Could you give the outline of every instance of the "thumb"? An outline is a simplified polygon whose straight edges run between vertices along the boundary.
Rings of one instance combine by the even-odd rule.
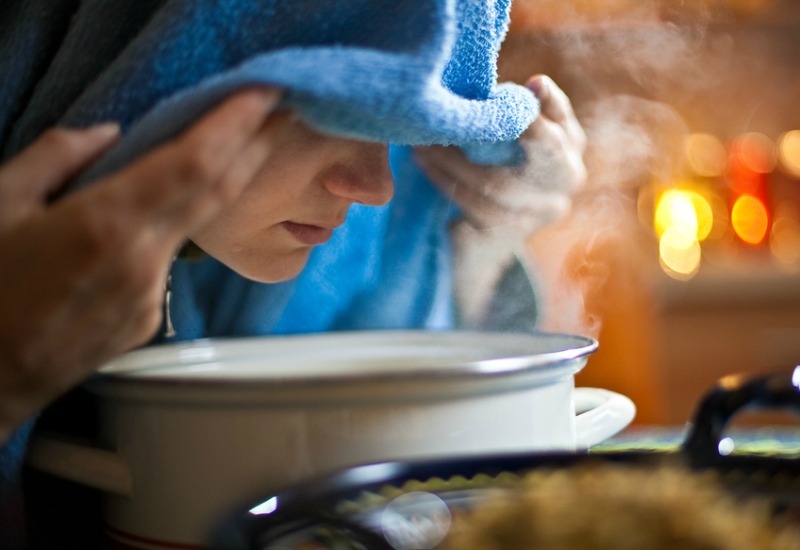
[[[115,123],[108,123],[81,130],[53,129],[46,132],[32,144],[0,168],[0,215],[10,214],[9,209],[19,218],[21,211],[43,206],[48,196],[56,191],[83,168],[87,166],[119,138],[119,126]]]

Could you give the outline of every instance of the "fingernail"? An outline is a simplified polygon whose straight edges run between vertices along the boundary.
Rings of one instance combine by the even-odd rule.
[[[119,123],[115,122],[107,122],[105,123],[98,124],[89,128],[89,131],[102,136],[109,138],[115,137],[119,135],[121,130]]]
[[[526,83],[526,87],[532,91],[537,97],[537,98],[541,99],[547,91],[547,87],[546,78],[540,75],[530,79]]]
[[[259,98],[262,103],[265,117],[273,112],[277,104],[279,103],[283,96],[283,92],[281,89],[274,87],[260,86],[253,89],[254,92],[260,96]]]

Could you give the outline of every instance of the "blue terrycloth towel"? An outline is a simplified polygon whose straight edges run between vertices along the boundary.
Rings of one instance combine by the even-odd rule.
[[[81,185],[125,164],[178,132],[231,92],[251,84],[272,84],[286,89],[285,102],[317,130],[333,134],[404,145],[459,144],[478,162],[516,162],[520,151],[512,142],[538,114],[538,104],[527,88],[496,84],[496,56],[507,29],[509,0],[0,0],[0,159],[8,158],[53,125],[82,126],[117,120],[125,131],[121,142],[76,181]],[[347,221],[330,242],[314,251],[308,266],[297,279],[273,286],[246,281],[211,258],[196,265],[178,261],[173,270],[173,315],[179,339],[235,335],[258,335],[360,328],[446,328],[451,325],[450,254],[446,223],[456,212],[434,189],[412,162],[409,147],[395,147],[391,154],[397,194],[390,205],[380,208],[352,207]]]
[[[459,144],[471,147],[478,143],[513,142],[538,113],[538,103],[524,86],[496,84],[496,57],[507,27],[509,0],[401,0],[377,2],[373,0],[224,0],[199,2],[186,0],[136,2],[92,0],[81,3],[59,43],[52,45],[46,29],[30,27],[30,19],[59,10],[58,3],[36,0],[5,2],[12,5],[4,20],[2,41],[21,51],[4,58],[0,70],[3,80],[16,81],[16,74],[37,61],[45,72],[14,85],[0,112],[0,130],[4,138],[4,157],[20,149],[48,126],[59,124],[81,126],[111,120],[120,121],[128,135],[84,180],[119,166],[177,132],[230,92],[249,84],[274,84],[289,91],[285,102],[297,109],[308,123],[322,131],[361,139],[406,144]],[[30,58],[49,48],[57,50],[49,63]]]

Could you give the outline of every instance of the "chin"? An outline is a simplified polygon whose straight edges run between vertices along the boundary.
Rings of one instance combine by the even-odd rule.
[[[229,268],[246,278],[255,282],[264,283],[279,283],[292,279],[301,273],[307,262],[309,255],[307,251],[303,253],[270,261],[256,261],[258,262],[246,261],[238,262],[234,261],[226,264]]]

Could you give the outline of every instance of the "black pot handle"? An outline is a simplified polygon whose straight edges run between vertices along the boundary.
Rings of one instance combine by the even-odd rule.
[[[788,409],[800,413],[800,365],[788,373],[778,373],[752,378],[741,375],[733,375],[720,379],[716,386],[705,395],[696,411],[687,437],[683,445],[683,451],[687,454],[690,461],[695,465],[712,464],[720,459],[719,445],[726,427],[733,416],[745,409]]]

